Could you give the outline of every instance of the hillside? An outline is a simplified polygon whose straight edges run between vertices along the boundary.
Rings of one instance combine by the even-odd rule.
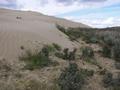
[[[120,27],[106,28],[101,29],[95,28],[90,28],[89,26],[79,23],[74,22],[67,20],[45,15],[39,13],[27,11],[19,11],[3,9],[0,9],[0,90],[120,90],[120,31]]]

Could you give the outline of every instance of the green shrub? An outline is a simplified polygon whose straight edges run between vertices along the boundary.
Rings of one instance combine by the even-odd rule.
[[[90,30],[88,34],[87,32],[84,36],[83,34],[83,41],[85,41],[87,43],[98,43],[99,39],[98,41],[98,37],[93,33],[95,32],[90,32]]]
[[[94,72],[95,71],[90,70],[90,71],[86,69],[83,69],[79,70],[77,64],[73,63],[70,63],[69,67],[65,69],[66,70],[62,72],[59,78],[59,83],[58,81],[60,88],[61,86],[61,90],[81,90],[82,87],[85,83],[87,77],[93,76]]]
[[[66,47],[63,51],[64,54],[62,55],[64,55],[63,58],[63,59],[68,60],[69,54],[69,49],[67,48]]]
[[[92,48],[87,46],[86,47],[82,47],[81,49],[82,53],[82,58],[85,59],[85,60],[94,58],[94,52]]]
[[[105,87],[113,86],[112,85],[113,75],[110,73],[106,73],[103,78],[103,82]]]
[[[47,55],[41,52],[40,53],[32,54],[27,54],[27,56],[23,56],[22,55],[21,60],[23,60],[27,63],[26,64],[25,68],[31,70],[35,69],[36,68],[40,68],[46,66],[48,66],[51,62],[49,58],[47,57],[49,56],[45,56]]]
[[[103,46],[102,51],[103,56],[106,57],[111,58],[111,48],[107,46]]]
[[[115,78],[112,77],[114,76],[110,73],[109,73],[105,74],[105,75],[103,79],[104,87],[112,88],[112,90],[119,90],[120,88],[120,77],[118,73],[118,76]]]
[[[120,62],[116,62],[115,65],[116,69],[119,69],[120,71]]]
[[[75,58],[77,49],[75,48],[73,51],[69,52],[68,60],[71,60],[69,61],[74,60],[77,58]]]
[[[54,63],[54,62],[51,61],[49,57],[51,50],[51,48],[47,46],[44,46],[41,51],[33,54],[29,51],[26,52],[26,55],[21,56],[20,59],[21,60],[22,60],[26,62],[26,64],[25,68],[31,70],[44,67],[47,66],[48,66]]]
[[[92,48],[87,46],[86,47],[82,47],[81,49],[82,53],[81,58],[82,56],[82,59],[91,64],[98,66],[100,69],[100,66],[97,62],[94,57],[94,52]]]
[[[113,48],[113,56],[116,61],[120,62],[120,41],[116,42],[115,43],[115,44]]]
[[[62,72],[59,78],[59,79],[58,83],[61,89],[62,90],[81,90],[81,88],[84,83],[84,79],[82,75],[80,73],[78,69],[77,64],[73,63],[71,64],[70,64],[68,68],[66,68],[64,72]]]

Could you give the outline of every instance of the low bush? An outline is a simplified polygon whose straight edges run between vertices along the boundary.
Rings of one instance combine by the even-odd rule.
[[[88,69],[83,69],[79,70],[77,64],[73,63],[70,63],[69,67],[65,69],[66,70],[62,72],[59,78],[59,83],[58,81],[60,88],[61,86],[61,90],[81,90],[82,87],[85,83],[87,77],[92,76],[93,76],[94,72],[95,71],[90,70],[92,71],[86,70]]]
[[[94,59],[94,52],[92,48],[87,46],[88,47],[83,47],[81,48],[82,56],[81,54],[82,59],[89,63],[93,64],[97,64],[95,60]]]
[[[103,56],[106,57],[111,58],[111,48],[105,45],[104,47],[103,45],[102,52]]]
[[[92,48],[87,46],[85,47],[83,47],[81,48],[82,52],[82,57],[85,58],[93,58],[94,56],[94,52]]]
[[[68,51],[70,50],[67,48],[66,48],[61,52],[56,52],[55,55],[56,57],[61,58],[65,60],[70,60],[68,61],[72,60],[75,60],[76,58],[75,57],[77,49],[76,48],[72,51]]]
[[[119,69],[120,71],[120,62],[116,62],[115,65],[116,69]]]
[[[26,55],[21,56],[20,59],[21,60],[25,61],[26,63],[26,64],[25,68],[31,70],[44,67],[50,65],[54,63],[50,60],[49,55],[51,51],[51,48],[47,46],[44,46],[40,52],[37,52],[33,54],[29,51],[27,51]]]
[[[111,90],[119,90],[120,88],[120,77],[118,73],[118,76],[115,78],[112,77],[114,76],[110,73],[109,73],[105,74],[105,75],[103,79],[104,87],[111,88],[113,89]]]
[[[112,85],[113,75],[110,73],[106,73],[103,78],[103,82],[105,87],[113,86]]]
[[[113,49],[113,57],[116,61],[120,62],[120,41],[116,41],[114,46]]]

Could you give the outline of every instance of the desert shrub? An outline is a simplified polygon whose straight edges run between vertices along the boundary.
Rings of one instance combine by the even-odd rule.
[[[68,60],[75,60],[76,58],[75,59],[77,49],[75,47],[74,50],[69,52]]]
[[[74,28],[70,28],[68,29],[66,34],[68,35],[70,40],[73,41],[77,41],[77,39],[78,39],[82,36],[80,32],[78,30],[74,30]]]
[[[86,47],[82,47],[81,50],[82,54],[82,58],[85,59],[85,60],[94,58],[94,52],[92,48],[87,46]]]
[[[84,83],[84,79],[82,75],[80,73],[78,69],[77,64],[73,63],[71,64],[70,64],[68,68],[66,68],[64,72],[62,72],[59,78],[59,81],[58,82],[61,89],[62,90],[80,90],[82,86]]]
[[[65,60],[68,60],[69,58],[69,50],[70,49],[66,48],[62,51],[64,52],[58,52],[55,54],[56,56]]]
[[[61,51],[62,50],[60,46],[57,44],[53,43],[54,48],[59,51]]]
[[[94,75],[94,71],[92,70],[85,69],[81,69],[80,72],[84,77],[89,77]]]
[[[119,69],[120,71],[120,62],[116,62],[115,65],[116,69]]]
[[[66,47],[63,51],[64,54],[63,59],[67,60],[69,56],[69,49],[67,48]]]
[[[26,62],[26,64],[25,68],[31,70],[35,69],[36,68],[40,68],[46,66],[48,66],[50,63],[50,59],[49,59],[47,55],[46,57],[46,54],[41,53],[38,53],[34,54],[28,55],[24,57],[23,55],[22,59]]]
[[[55,52],[55,48],[51,45],[44,45],[43,49],[42,47],[42,52],[46,52],[47,54],[47,52],[50,53]]]
[[[86,47],[82,47],[81,49],[82,53],[81,58],[82,56],[82,59],[89,63],[97,66],[100,67],[100,66],[97,62],[94,57],[94,52],[92,48],[87,46]]]
[[[106,69],[103,69],[99,71],[100,76],[101,75],[105,75],[107,71]]]
[[[112,85],[113,75],[110,73],[106,73],[103,78],[103,82],[105,87],[113,86]]]
[[[51,50],[51,48],[47,46],[44,46],[40,52],[37,52],[33,54],[29,51],[26,52],[26,55],[21,56],[20,59],[21,60],[25,61],[26,63],[26,64],[25,68],[31,70],[44,67],[47,66],[48,66],[54,63],[54,62],[51,61],[49,57],[49,54]]]
[[[109,57],[110,59],[111,55],[111,48],[105,45],[104,47],[103,45],[102,52],[103,56],[105,57]]]
[[[66,70],[62,72],[59,78],[59,83],[58,81],[60,88],[61,86],[61,90],[81,90],[82,86],[85,84],[87,76],[88,77],[93,76],[94,72],[95,71],[90,70],[90,71],[86,69],[83,69],[79,70],[77,64],[73,63],[70,63],[69,67],[65,69]]]
[[[116,61],[120,62],[120,41],[116,42],[115,43],[115,44],[113,48],[113,56]]]
[[[72,51],[68,51],[70,50],[67,48],[66,48],[61,52],[56,52],[55,55],[56,57],[61,58],[65,60],[75,60],[76,58],[75,57],[77,49],[76,48]]]
[[[95,31],[89,30],[88,32],[86,31],[82,38],[84,42],[85,41],[87,43],[98,43],[99,39],[98,38],[95,34]]]
[[[107,46],[112,47],[114,44],[114,39],[111,35],[107,34],[108,35],[104,35],[102,38],[102,40]]]
[[[114,76],[110,73],[108,73],[104,76],[103,80],[104,86],[110,88],[112,88],[112,90],[119,90],[120,88],[120,76],[118,72],[118,76],[115,78],[112,77]]]

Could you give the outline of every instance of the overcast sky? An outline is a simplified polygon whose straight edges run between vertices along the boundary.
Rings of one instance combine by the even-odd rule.
[[[120,0],[0,0],[0,6],[1,8],[5,8],[21,10],[28,10],[40,12],[44,14],[51,15],[58,17],[64,18],[75,21],[90,25],[90,26],[97,27],[107,27],[116,26],[120,26]]]

